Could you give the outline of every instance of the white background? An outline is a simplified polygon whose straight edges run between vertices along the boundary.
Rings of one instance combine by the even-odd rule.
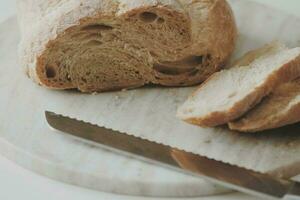
[[[69,200],[67,199],[76,200],[102,200],[106,199],[115,200],[134,200],[141,199],[141,197],[127,197],[94,191],[65,184],[40,176],[18,166],[0,155],[0,200],[20,200],[18,199],[27,200]],[[262,3],[264,3],[290,13],[300,16],[300,0],[252,0]],[[0,0],[0,23],[16,13],[15,2],[14,0]],[[232,199],[254,200],[254,198],[239,194],[231,194],[231,195],[211,197],[209,198],[201,198],[201,200],[234,200]],[[149,200],[151,200],[155,198],[147,198]]]

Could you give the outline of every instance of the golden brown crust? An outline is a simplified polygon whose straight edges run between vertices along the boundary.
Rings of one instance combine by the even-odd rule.
[[[273,91],[271,95],[267,97],[256,107],[240,119],[233,122],[229,123],[229,129],[236,130],[242,132],[256,132],[276,128],[295,123],[300,121],[300,79],[295,80],[281,85]],[[289,104],[293,101],[297,101],[291,105]],[[299,98],[299,100],[295,100],[295,98]]]
[[[228,61],[231,55],[231,54],[234,50],[237,40],[238,31],[237,28],[236,23],[233,12],[230,6],[226,0],[217,0],[214,7],[210,13],[211,23],[215,23],[212,26],[214,30],[212,32],[216,34],[211,34],[212,39],[210,44],[214,46],[214,50],[213,54],[220,55],[216,58],[220,62]],[[214,66],[220,69],[218,65]]]

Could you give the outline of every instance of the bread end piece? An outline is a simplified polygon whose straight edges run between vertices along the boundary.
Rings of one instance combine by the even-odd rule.
[[[258,105],[241,118],[235,121],[228,124],[230,129],[235,130],[241,132],[258,132],[271,129],[278,128],[283,126],[292,124],[300,122],[300,78],[296,79],[296,80],[283,84],[278,87],[267,97]]]

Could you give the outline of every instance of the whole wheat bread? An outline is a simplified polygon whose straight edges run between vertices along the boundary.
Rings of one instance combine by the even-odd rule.
[[[20,48],[21,63],[26,67],[28,73],[37,83],[50,88],[63,89],[76,88],[85,92],[103,91],[138,87],[150,83],[168,86],[186,86],[200,83],[223,66],[228,59],[234,48],[237,35],[236,25],[231,9],[225,0],[199,0],[195,1],[187,0],[87,0],[83,1],[75,0],[19,0],[18,8],[22,37]]]
[[[234,130],[237,130],[243,132],[256,132],[276,128],[295,123],[300,121],[300,78],[295,80],[281,85],[277,88],[257,106],[240,119],[234,122],[229,123],[229,127]]]
[[[248,53],[236,63],[234,67],[214,74],[194,92],[182,106],[178,109],[177,116],[182,119],[190,123],[206,127],[221,125],[234,120],[240,117],[252,108],[281,84],[293,80],[300,75],[300,48],[288,49],[283,45],[277,42],[274,42],[259,49]],[[239,66],[241,65],[248,65],[246,66]]]

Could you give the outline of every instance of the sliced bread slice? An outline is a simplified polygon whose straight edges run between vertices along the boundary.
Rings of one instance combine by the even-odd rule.
[[[281,85],[276,89],[257,106],[240,119],[234,122],[229,123],[230,129],[237,130],[243,132],[256,132],[276,128],[295,123],[300,122],[300,78],[293,81]]]
[[[234,120],[240,117],[257,104],[266,96],[272,92],[279,85],[295,79],[300,75],[300,48],[288,49],[282,45],[275,42],[247,54],[237,63],[248,64],[247,66],[237,66],[214,74],[194,92],[182,106],[178,109],[177,116],[181,119],[190,123],[205,127],[211,127],[224,124]]]

